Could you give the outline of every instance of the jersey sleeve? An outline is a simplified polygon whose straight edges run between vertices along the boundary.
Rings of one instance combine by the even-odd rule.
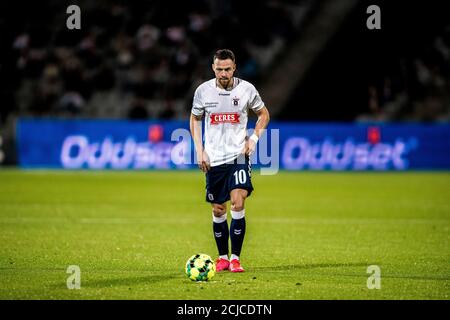
[[[201,100],[201,96],[199,88],[197,88],[194,94],[193,103],[191,111],[191,113],[195,115],[196,116],[202,116],[204,112],[204,107]]]
[[[253,110],[254,111],[258,111],[264,107],[264,103],[261,98],[258,91],[256,89],[252,84],[250,87],[250,91],[249,108]]]

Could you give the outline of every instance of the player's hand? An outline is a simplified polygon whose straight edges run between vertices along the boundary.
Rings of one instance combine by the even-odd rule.
[[[205,150],[204,149],[201,153],[197,153],[197,162],[199,167],[201,171],[205,172],[205,173],[210,170],[210,160]]]
[[[256,149],[256,143],[251,139],[246,139],[246,140],[243,152],[245,155],[250,157],[255,151]]]

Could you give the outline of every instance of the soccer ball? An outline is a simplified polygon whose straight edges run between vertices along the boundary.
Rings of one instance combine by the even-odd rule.
[[[209,255],[203,254],[195,254],[188,259],[186,263],[185,270],[187,277],[193,281],[207,281],[211,279],[215,275],[216,267],[214,262]]]

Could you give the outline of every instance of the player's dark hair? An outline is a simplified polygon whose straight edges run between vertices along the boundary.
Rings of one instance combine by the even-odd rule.
[[[233,52],[231,50],[227,49],[220,49],[216,51],[213,60],[214,63],[215,59],[223,60],[230,59],[234,62],[235,62],[235,56]]]

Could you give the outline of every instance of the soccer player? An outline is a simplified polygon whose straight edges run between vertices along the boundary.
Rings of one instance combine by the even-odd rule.
[[[216,271],[229,270],[233,272],[243,272],[244,270],[240,263],[240,255],[246,229],[245,212],[245,200],[252,192],[250,155],[254,152],[259,138],[269,122],[269,113],[256,89],[251,83],[233,76],[236,69],[235,56],[231,50],[221,49],[216,52],[213,58],[212,68],[216,77],[201,84],[195,91],[190,120],[190,130],[194,141],[198,166],[206,175],[206,201],[211,203],[212,207],[213,231],[219,254],[216,264]],[[248,109],[256,113],[258,118],[254,132],[249,139],[247,135]],[[229,230],[227,220],[227,203],[230,199],[231,204],[230,211],[232,219]],[[202,141],[202,121],[203,117],[205,122],[204,147]],[[231,257],[229,257],[229,237],[231,241]]]

